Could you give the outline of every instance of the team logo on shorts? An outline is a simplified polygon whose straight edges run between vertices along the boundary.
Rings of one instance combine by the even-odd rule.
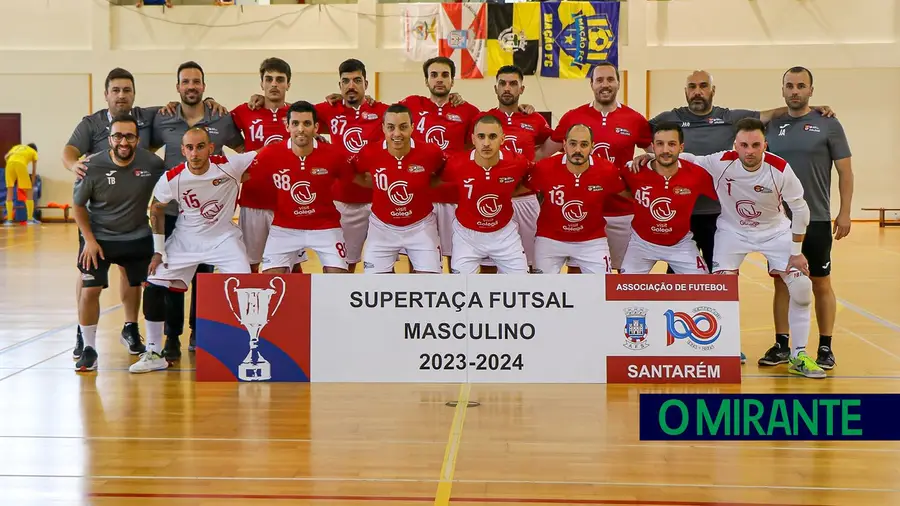
[[[501,211],[503,206],[498,202],[499,196],[495,194],[487,194],[477,200],[476,204],[479,214],[485,218],[490,219],[496,217]]]
[[[689,312],[685,312],[669,310],[665,313],[667,329],[667,346],[671,346],[678,340],[686,340],[689,345],[698,351],[708,351],[713,349],[715,341],[720,337],[722,328],[719,321],[721,317],[715,309],[707,306],[701,306],[693,309]]]
[[[647,338],[649,329],[646,321],[647,309],[642,307],[629,307],[624,310],[626,317],[624,329],[625,342],[623,347],[636,351],[647,348],[650,344]]]

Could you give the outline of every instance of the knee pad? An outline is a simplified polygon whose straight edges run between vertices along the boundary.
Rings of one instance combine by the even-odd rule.
[[[790,297],[790,301],[802,306],[809,306],[812,302],[812,283],[810,278],[798,272],[794,271],[787,274],[780,275],[787,286]]]
[[[167,288],[150,283],[146,283],[143,295],[143,313],[146,321],[161,322],[165,320],[166,297],[168,292]]]

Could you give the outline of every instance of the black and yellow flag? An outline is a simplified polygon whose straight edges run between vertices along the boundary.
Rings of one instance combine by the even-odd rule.
[[[488,4],[487,29],[487,75],[493,78],[498,69],[505,65],[518,65],[527,76],[536,74],[539,58],[541,33],[540,28],[540,2],[524,2],[512,4]]]

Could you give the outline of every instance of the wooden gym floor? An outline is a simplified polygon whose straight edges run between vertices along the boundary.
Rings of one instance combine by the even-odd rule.
[[[327,505],[446,503],[474,505],[507,504],[704,505],[771,504],[900,505],[900,443],[641,443],[638,439],[638,394],[643,391],[738,392],[897,392],[900,387],[900,316],[896,313],[900,284],[900,230],[878,229],[876,224],[856,223],[850,237],[835,245],[833,280],[840,303],[834,342],[838,365],[823,382],[788,376],[783,366],[773,369],[758,368],[756,360],[772,341],[770,282],[757,258],[745,263],[741,280],[743,348],[749,357],[742,387],[637,387],[594,385],[527,386],[260,384],[195,384],[192,379],[192,360],[186,352],[179,369],[136,377],[126,371],[133,359],[117,341],[124,317],[118,299],[117,269],[102,301],[99,373],[75,374],[71,355],[77,318],[74,303],[76,226],[59,224],[0,229],[0,449],[0,503],[14,505],[223,505],[292,504]],[[462,398],[481,402],[481,406],[458,411],[444,404]]]

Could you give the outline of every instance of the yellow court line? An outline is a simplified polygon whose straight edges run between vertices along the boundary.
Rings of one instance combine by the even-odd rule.
[[[468,382],[461,385],[450,433],[445,450],[444,458],[440,474],[440,478],[434,504],[436,506],[445,506],[449,505],[454,472],[459,449],[461,436],[470,395],[471,386]]]

